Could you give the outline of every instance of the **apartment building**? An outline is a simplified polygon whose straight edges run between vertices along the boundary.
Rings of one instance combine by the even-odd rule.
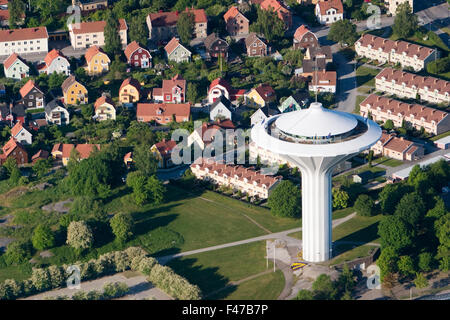
[[[93,21],[91,22],[84,22],[72,24],[68,26],[71,44],[74,49],[82,49],[90,47],[91,45],[104,46],[105,42],[104,35],[104,30],[106,25],[106,21]],[[127,42],[127,31],[128,29],[126,21],[123,19],[119,19],[119,33],[121,41],[122,46],[126,48]]]
[[[6,29],[0,30],[0,56],[8,56],[14,53],[21,54],[48,53],[48,35],[46,27],[32,27],[34,28],[12,29]]]
[[[387,62],[395,64],[399,63],[403,68],[409,67],[417,71],[423,70],[428,63],[439,57],[437,50],[408,42],[399,40],[395,41],[368,34],[364,34],[355,44],[356,53],[360,56],[383,63],[387,63]]]
[[[420,131],[421,127],[427,132],[431,134],[438,135],[450,130],[450,117],[447,112],[416,104],[409,104],[382,96],[371,94],[360,104],[360,112],[361,116],[367,117],[369,112],[373,120],[385,122],[391,119],[395,127],[401,127],[404,120],[409,125]]]
[[[193,163],[190,167],[192,172],[196,177],[198,179],[205,180],[217,185],[230,187],[235,190],[253,197],[257,197],[261,199],[267,199],[271,192],[282,179],[281,176],[273,176],[265,175],[253,168],[247,168],[242,166],[225,164],[211,161],[207,159],[200,159],[200,163]]]
[[[384,68],[375,78],[375,85],[377,90],[401,97],[412,99],[420,99],[431,103],[440,104],[450,104],[450,82],[436,78],[427,76],[422,76],[389,68]]]

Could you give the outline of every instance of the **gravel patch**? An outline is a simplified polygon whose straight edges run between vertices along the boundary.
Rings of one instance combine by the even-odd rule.
[[[46,205],[42,206],[42,208],[41,209],[45,211],[54,211],[60,213],[66,213],[69,211],[69,207],[66,205],[73,202],[73,199],[68,199],[59,202],[53,203]]]

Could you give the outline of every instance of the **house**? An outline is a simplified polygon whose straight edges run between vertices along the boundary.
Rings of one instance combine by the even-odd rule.
[[[278,108],[281,113],[287,112],[296,111],[306,108],[310,97],[308,92],[304,91],[300,91],[290,96],[283,101]]]
[[[3,63],[4,67],[4,73],[6,78],[10,78],[19,80],[23,78],[29,77],[29,67],[21,57],[19,57],[16,53],[12,53]]]
[[[297,28],[294,34],[293,43],[293,49],[305,49],[309,47],[320,47],[320,45],[317,36],[312,32],[304,25],[301,25],[301,26]]]
[[[203,150],[210,145],[214,148],[214,145],[211,145],[214,142],[216,135],[220,135],[221,137],[225,137],[227,129],[235,129],[235,126],[231,120],[226,119],[224,120],[217,120],[211,123],[204,122],[201,126],[194,128],[194,130],[188,137],[187,142],[187,146],[194,144],[202,150]]]
[[[32,143],[32,134],[25,128],[21,122],[17,122],[11,129],[11,137],[12,137],[18,142],[24,145],[31,145]]]
[[[325,71],[325,70],[321,72],[314,72],[312,78],[311,82],[309,84],[309,91],[320,93],[326,92],[335,93],[336,91],[337,78],[337,74],[336,71]]]
[[[97,121],[111,120],[115,120],[116,118],[116,110],[114,106],[114,103],[111,98],[105,95],[102,95],[101,97],[97,99],[94,105],[95,113],[95,117]]]
[[[85,58],[87,65],[85,68],[86,72],[90,75],[98,75],[109,70],[109,64],[111,61],[107,55],[102,49],[95,45],[93,45],[86,50],[85,54]]]
[[[222,96],[216,100],[211,104],[209,109],[210,111],[210,120],[214,121],[219,120],[223,120],[225,119],[232,120],[232,113],[233,107],[231,102],[224,96]]]
[[[244,96],[246,90],[236,90],[231,87],[225,79],[221,78],[217,78],[211,82],[208,93],[208,101],[211,105],[213,103],[222,96],[223,96],[229,100],[234,101]]]
[[[190,113],[190,103],[137,103],[137,111],[136,113],[137,121],[142,122],[147,122],[154,121],[159,124],[166,124],[170,123],[174,120],[177,122],[184,122],[189,121]]]
[[[322,72],[326,71],[326,65],[327,67],[326,59],[321,57],[319,58],[314,59],[316,60],[310,60],[304,59],[302,65],[302,71],[301,76],[305,78],[311,77],[312,78],[313,77],[313,73],[318,72]]]
[[[292,15],[290,11],[282,2],[275,0],[265,0],[260,3],[260,8],[263,10],[270,10],[276,13],[279,18],[283,21],[288,29],[292,26]]]
[[[260,57],[267,56],[268,54],[268,47],[264,40],[256,35],[255,33],[251,33],[245,40],[246,49],[247,51],[247,55],[250,57]]]
[[[128,65],[141,68],[144,69],[148,68],[152,66],[152,57],[149,51],[141,46],[138,42],[134,41],[127,45],[125,49],[124,53],[127,59],[127,61]]]
[[[179,16],[184,12],[173,11],[171,12],[161,12],[151,13],[147,16],[146,21],[149,32],[149,39],[157,42],[162,41],[167,41],[173,37],[178,35],[176,26]],[[207,17],[204,9],[190,9],[186,8],[185,12],[191,13],[194,17],[194,23],[193,38],[205,38],[207,35]]]
[[[228,51],[229,47],[228,43],[224,40],[218,37],[216,33],[210,33],[212,34],[208,35],[204,41],[204,44],[206,51],[210,57],[217,58],[221,57],[222,59],[223,57],[226,61],[228,58]]]
[[[330,46],[317,46],[315,47],[308,47],[306,50],[304,60],[310,60],[315,61],[318,59],[325,59],[325,63],[329,63],[333,62],[333,57],[332,53],[331,48]]]
[[[422,76],[405,72],[391,68],[384,68],[375,78],[375,84],[377,91],[386,92],[400,97],[412,99],[420,99],[431,103],[440,104],[450,104],[450,82],[429,76]]]
[[[57,49],[54,49],[47,53],[43,63],[38,66],[39,73],[45,73],[49,75],[53,73],[53,72],[60,73],[64,74],[68,76],[70,73],[70,64],[67,58]]]
[[[399,160],[404,161],[412,161],[417,160],[423,157],[424,153],[424,148],[417,144],[402,137],[399,138],[394,135],[396,134],[388,134],[384,131],[379,141],[374,145],[371,148],[374,152],[375,155],[380,155]]]
[[[438,56],[437,50],[408,42],[399,40],[395,41],[368,34],[364,34],[355,44],[355,49],[358,56],[378,61],[380,63],[387,63],[387,62],[395,64],[399,63],[403,68],[411,68],[417,71],[423,70],[429,62],[434,61]]]
[[[68,125],[69,124],[70,116],[68,111],[63,105],[60,100],[56,99],[53,100],[46,104],[45,109],[45,118],[48,124],[64,125]]]
[[[44,94],[42,90],[35,84],[34,80],[28,80],[28,82],[19,90],[21,97],[21,103],[28,109],[32,109],[43,108],[44,106]]]
[[[89,22],[81,22],[73,24],[68,25],[70,40],[71,44],[74,49],[83,49],[88,48],[92,45],[95,45],[101,47],[105,45],[104,30],[106,26],[106,21],[93,21]],[[119,26],[119,30],[118,30],[122,47],[125,47],[127,44],[127,33],[128,27],[126,22],[123,18],[118,20]]]
[[[39,131],[40,129],[41,128],[47,126],[48,124],[46,119],[38,119],[34,120],[30,120],[28,123],[29,128],[35,131]]]
[[[153,100],[157,102],[170,103],[185,103],[186,85],[186,81],[181,76],[177,74],[172,79],[168,80],[163,80],[162,88],[153,88]]]
[[[139,101],[141,98],[141,86],[139,82],[135,79],[130,77],[130,78],[125,79],[122,83],[119,89],[119,101],[123,104],[129,103],[133,103]]]
[[[360,103],[360,115],[368,118],[369,114],[374,121],[380,121],[384,123],[388,120],[392,121],[395,127],[401,127],[403,122],[417,130],[421,130],[422,127],[425,132],[435,135],[441,134],[450,130],[450,115],[444,111],[416,104],[410,104],[397,100],[382,96],[371,94],[364,101]]]
[[[247,34],[249,33],[249,20],[239,11],[237,7],[233,6],[224,14],[224,18],[226,25],[226,29],[229,35],[233,36]]]
[[[61,86],[64,98],[63,102],[67,105],[88,104],[88,92],[84,85],[76,80],[75,76],[71,75],[63,82]]]
[[[354,183],[367,184],[372,177],[373,175],[371,171],[364,171],[353,175],[353,181]]]
[[[154,156],[158,161],[158,168],[168,168],[173,166],[174,165],[171,158],[172,152],[172,151],[175,147],[178,144],[173,140],[169,140],[163,139],[163,140],[155,144],[151,147],[151,151]]]
[[[7,56],[14,53],[21,54],[40,54],[48,52],[48,35],[46,27],[31,27],[33,28],[10,29],[4,29],[0,30],[0,56]]]
[[[394,16],[396,15],[397,7],[402,4],[405,3],[409,3],[409,5],[412,10],[413,13],[414,11],[414,0],[387,0],[383,1],[387,4],[388,9],[388,13],[389,13]]]
[[[185,62],[189,62],[191,57],[191,52],[185,47],[181,44],[177,38],[173,37],[169,42],[164,48],[166,52],[167,57],[168,61],[173,61],[178,63]]]
[[[126,164],[127,169],[130,169],[133,163],[133,154],[132,152],[128,152],[127,155],[126,153],[123,159],[125,166]]]
[[[190,169],[197,179],[203,180],[221,186],[226,186],[231,188],[236,191],[240,191],[245,194],[252,197],[257,197],[261,199],[267,199],[271,192],[282,179],[282,176],[275,176],[265,175],[253,168],[248,168],[241,166],[232,165],[215,162],[209,159],[199,159],[199,161],[191,164]]]
[[[435,141],[434,140],[434,144],[437,148],[441,149],[446,150],[450,148],[450,136],[445,136],[447,137],[444,137]]]
[[[261,84],[254,88],[244,95],[245,101],[247,105],[250,105],[254,107],[263,107],[275,101],[276,99],[276,95],[274,90],[270,85],[266,84]]]
[[[108,6],[108,0],[72,0],[72,5],[75,6],[79,6],[82,12],[89,11],[94,11],[100,9],[106,9]]]
[[[341,0],[324,0],[317,3],[315,8],[315,12],[317,19],[320,24],[331,24],[335,22],[343,19],[344,9]]]
[[[37,153],[33,155],[31,160],[34,165],[38,160],[47,160],[49,156],[49,152],[45,150],[41,149],[37,152]]]
[[[11,158],[15,159],[18,166],[21,166],[28,162],[28,154],[26,150],[22,145],[22,144],[18,142],[12,137],[11,137],[2,148],[2,152],[0,155],[0,165],[3,165],[7,160],[7,159]]]
[[[251,116],[251,126],[256,125],[254,124],[259,123],[264,120],[274,115],[279,114],[279,112],[277,109],[269,107],[270,106],[265,106],[256,110]]]
[[[92,153],[101,149],[99,144],[77,144],[79,145],[58,143],[53,146],[51,153],[53,159],[57,160],[61,160],[63,165],[66,167],[70,159],[71,154],[74,149],[77,154],[78,161],[89,158]]]
[[[24,105],[20,103],[14,105],[10,102],[9,107],[6,103],[2,103],[1,105],[0,103],[0,122],[8,122],[11,127],[13,123],[18,122],[25,124],[26,113],[25,109],[26,109]]]

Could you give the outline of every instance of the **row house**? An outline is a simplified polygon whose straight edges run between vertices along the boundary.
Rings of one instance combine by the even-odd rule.
[[[44,73],[49,75],[55,72],[57,73],[61,73],[68,76],[70,73],[70,64],[68,60],[59,50],[54,49],[49,52],[44,59],[44,62],[38,65],[38,69],[39,73]]]
[[[323,25],[327,24],[331,24],[340,20],[343,20],[344,10],[343,5],[341,0],[322,0],[317,3],[315,8],[315,12],[318,22]]]
[[[0,30],[0,56],[8,56],[13,53],[24,54],[40,54],[48,52],[48,35],[46,27],[32,27],[34,28],[11,29],[6,29]]]
[[[384,123],[388,120],[392,121],[396,127],[401,127],[404,120],[409,125],[417,130],[423,129],[430,134],[437,135],[446,132],[450,130],[450,117],[447,112],[416,104],[409,104],[382,96],[371,94],[360,104],[360,114],[364,117],[368,117],[369,113],[374,121],[380,121]]]
[[[88,103],[88,92],[85,86],[76,80],[75,76],[71,75],[63,82],[61,86],[63,94],[64,103],[67,105],[86,104]]]
[[[271,192],[282,179],[282,176],[272,176],[263,174],[253,168],[245,168],[247,167],[225,164],[201,158],[199,163],[194,163],[190,166],[191,172],[195,175],[197,179],[205,180],[217,185],[229,187],[236,191],[240,191],[248,196],[257,197],[261,199],[267,199]]]
[[[184,12],[172,11],[174,12],[163,12],[161,11],[156,13],[151,13],[147,16],[146,21],[149,32],[149,38],[154,41],[167,41],[173,37],[178,36],[177,29],[177,23],[179,16]],[[186,8],[185,12],[191,13],[194,17],[194,29],[193,34],[194,38],[206,38],[207,34],[207,17],[204,9],[190,9]]]
[[[356,53],[360,56],[383,63],[389,62],[395,64],[399,63],[403,68],[408,67],[413,68],[416,72],[424,69],[428,63],[436,59],[438,55],[437,50],[408,42],[399,40],[395,41],[368,34],[364,34],[355,44]]]
[[[163,139],[163,140],[153,145],[150,150],[158,162],[158,168],[163,168],[163,169],[171,167],[174,165],[172,161],[172,151],[175,147],[178,144],[173,140],[169,140]]]
[[[12,53],[3,63],[5,77],[13,79],[20,80],[24,78],[29,77],[29,72],[30,68],[29,67],[23,59],[15,53]]]
[[[297,28],[294,34],[293,41],[293,48],[296,49],[305,49],[309,47],[320,47],[318,39],[316,35],[308,29],[305,25],[301,25],[301,26]]]
[[[28,163],[28,154],[26,150],[21,143],[20,143],[13,137],[11,137],[2,148],[2,152],[0,155],[0,165],[3,165],[9,158],[13,158],[18,166],[22,166],[27,163]]]
[[[114,104],[114,103],[111,98],[105,95],[102,95],[101,97],[97,99],[94,105],[95,114],[95,118],[97,121],[114,120],[116,119],[116,110]]]
[[[75,149],[77,155],[78,161],[89,158],[95,151],[99,151],[101,147],[99,144],[76,144],[78,145],[70,144],[66,144],[58,143],[53,146],[51,153],[53,159],[57,160],[61,160],[63,165],[67,166],[68,163],[73,150]]]
[[[189,121],[190,113],[190,103],[168,103],[170,104],[162,103],[137,103],[137,111],[136,113],[137,121],[142,122],[149,122],[154,121],[159,124],[167,124],[173,121],[178,122],[185,122]]]
[[[181,44],[177,38],[173,37],[169,42],[164,48],[168,61],[173,61],[178,63],[185,62],[189,62],[192,54],[188,49]]]
[[[424,156],[424,148],[417,144],[402,137],[397,137],[393,134],[388,134],[385,132],[383,132],[381,137],[376,144],[371,147],[371,150],[373,150],[375,155],[385,156],[391,158],[402,161],[412,161],[420,159]]]
[[[229,35],[233,36],[240,35],[244,35],[249,33],[249,20],[239,11],[237,7],[233,6],[224,14],[224,18],[226,25],[226,29]]]
[[[384,68],[375,78],[375,85],[377,90],[401,97],[412,99],[420,99],[431,103],[440,104],[450,104],[450,82],[436,78],[427,76],[422,76],[390,68]]]
[[[44,108],[44,99],[45,99],[43,91],[35,84],[34,80],[29,80],[19,91],[19,92],[21,96],[21,100],[20,102],[28,109],[33,109]]]
[[[260,37],[255,34],[257,33],[251,33],[245,40],[246,49],[247,51],[247,55],[250,57],[260,57],[267,56],[268,54],[268,47],[265,41]]]
[[[153,88],[153,100],[157,102],[168,103],[185,103],[186,85],[186,81],[181,76],[177,74],[172,79],[168,80],[163,80],[162,88]]]
[[[309,84],[309,91],[320,93],[328,92],[331,93],[336,93],[337,75],[336,71],[326,71],[324,70],[320,72],[313,72],[311,80]]]
[[[58,99],[54,99],[45,105],[45,119],[48,125],[49,124],[54,124],[59,126],[64,125],[68,125],[70,120],[70,115],[68,110],[63,106],[62,102]]]
[[[122,104],[138,102],[141,98],[141,86],[138,80],[135,79],[130,77],[130,78],[125,79],[122,83],[119,89],[119,100]]]
[[[220,57],[225,59],[226,61],[228,58],[228,52],[229,46],[227,42],[223,39],[220,38],[214,33],[209,34],[204,41],[204,45],[207,53],[210,57],[214,58],[218,58]]]
[[[128,44],[124,52],[125,56],[126,56],[128,65],[138,68],[138,67],[144,69],[148,68],[152,66],[152,57],[149,51],[143,47],[138,43],[138,42],[134,41]]]
[[[239,90],[232,88],[226,80],[222,78],[217,78],[212,81],[209,87],[208,94],[208,102],[211,104],[223,96],[227,99],[231,101],[235,101],[244,96],[245,90],[243,89]]]
[[[105,45],[104,30],[106,26],[106,21],[94,21],[90,22],[83,22],[71,24],[68,25],[70,40],[71,44],[74,49],[84,49],[89,47],[92,45],[96,45],[100,47]],[[123,19],[118,19],[119,26],[119,30],[118,30],[122,47],[125,47],[127,44],[127,31],[128,29],[126,21]]]
[[[292,14],[288,8],[281,1],[275,0],[265,0],[260,3],[260,8],[263,10],[272,11],[276,13],[280,20],[281,19],[285,24],[286,28],[291,28],[292,24]]]

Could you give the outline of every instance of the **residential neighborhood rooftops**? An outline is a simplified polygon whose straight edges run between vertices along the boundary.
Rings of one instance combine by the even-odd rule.
[[[113,106],[114,106],[114,102],[113,101],[110,97],[103,95],[102,96],[98,98],[94,104],[94,109],[96,109],[102,105],[102,104],[107,103],[112,105]]]
[[[175,25],[177,23],[179,16],[183,12],[175,11],[170,12],[164,12],[150,13],[149,16],[151,23],[153,27],[158,27]],[[195,23],[207,23],[207,17],[204,9],[190,9],[186,8],[185,12],[189,12],[193,14]]]
[[[275,96],[275,92],[273,88],[268,84],[259,84],[255,89],[263,100],[267,102],[267,101],[271,100]]]
[[[0,157],[7,158],[15,149],[18,146],[22,148],[24,147],[13,137],[11,137],[5,144],[2,148],[3,154],[0,154]]]
[[[88,62],[89,63],[96,54],[100,53],[107,54],[101,48],[95,45],[93,45],[86,50],[85,55],[86,62]]]
[[[294,34],[294,38],[299,39],[300,39],[307,33],[311,31],[304,25],[301,25],[301,26],[297,28]]]
[[[35,39],[48,38],[48,35],[46,27],[31,27],[33,28],[11,29],[6,29],[0,30],[0,42],[6,42],[26,40]]]
[[[21,122],[17,122],[11,129],[11,136],[15,137],[23,128],[24,130],[24,128]]]
[[[71,75],[65,79],[61,86],[63,92],[66,92],[70,87],[70,86],[76,82],[78,82],[75,77],[74,75]]]
[[[160,155],[164,157],[170,155],[170,152],[177,144],[178,143],[173,140],[169,140],[163,139],[163,140],[155,144],[156,149],[157,148]]]
[[[336,9],[337,13],[344,13],[344,10],[343,5],[341,0],[327,0],[323,1],[319,1],[317,4],[319,6],[320,12],[322,15],[326,15],[328,10],[334,8],[332,9]]]
[[[53,60],[59,57],[64,57],[62,53],[58,50],[56,49],[52,49],[54,50],[49,51],[44,59],[45,64],[48,66],[52,63]]]
[[[78,26],[79,27],[71,27],[70,30],[75,34],[93,33],[97,33],[104,32],[104,30],[106,26],[106,21],[91,21],[89,22],[80,22]],[[126,30],[128,29],[126,21],[124,19],[120,19],[118,20],[119,24],[119,30]],[[69,25],[72,26],[74,25]]]
[[[313,72],[312,80],[311,81],[311,85],[317,86],[324,85],[331,86],[335,86],[337,81],[337,75],[336,71],[328,71],[322,70],[324,71],[317,72]]]
[[[224,20],[227,22],[229,19],[234,18],[239,14],[241,13],[236,6],[233,6],[228,9],[228,10],[224,15]],[[244,16],[242,15],[244,19],[249,20]]]
[[[145,49],[146,50],[145,48],[141,47],[139,43],[135,41],[132,41],[132,42],[128,44],[124,51],[124,53],[127,59],[129,60],[132,54],[137,50],[141,48]]]
[[[119,89],[119,93],[122,89],[122,88],[126,86],[127,85],[131,85],[137,89],[139,91],[141,89],[141,85],[140,85],[139,81],[133,78],[129,77],[130,78],[125,79],[122,83]]]
[[[384,146],[385,148],[401,153],[405,152],[409,147],[413,145],[413,142],[405,139],[402,137],[399,138],[394,136],[392,139],[388,140],[388,141]]]
[[[265,42],[262,37],[260,37],[255,33],[251,32],[245,39],[245,43],[246,47],[248,47],[252,44],[258,39],[264,42]]]
[[[190,103],[138,103],[137,108],[136,117],[144,117],[160,115],[161,117],[174,115],[180,116],[189,117],[190,113]]]
[[[98,144],[79,144],[75,146],[74,144],[66,144],[58,143],[53,146],[51,153],[53,154],[56,152],[61,152],[62,156],[62,158],[69,158],[72,151],[75,147],[76,150],[79,154],[80,159],[85,159],[89,157],[90,155],[95,149],[100,150],[101,146]]]

